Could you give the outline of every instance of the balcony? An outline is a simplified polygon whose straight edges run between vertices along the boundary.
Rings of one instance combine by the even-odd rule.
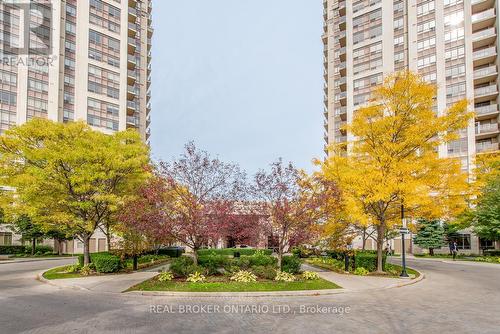
[[[493,26],[492,28],[484,29],[479,31],[472,34],[472,39],[474,49],[475,48],[484,46],[489,45],[495,42],[496,34],[496,30]]]
[[[496,65],[491,65],[491,66],[483,68],[478,69],[473,72],[474,82],[476,84],[480,83],[489,82],[492,80],[496,79],[497,75],[497,69]]]
[[[328,131],[328,123],[325,119],[324,121],[324,128],[327,133]]]
[[[491,8],[494,8],[495,4],[495,0],[471,0],[472,11],[474,14],[479,13]]]
[[[341,62],[338,67],[339,68],[339,72],[341,76],[345,77],[347,74],[346,66],[346,62]]]
[[[340,102],[341,106],[346,106],[347,104],[347,92],[340,92],[340,93],[336,95],[336,100]]]
[[[343,48],[340,48],[338,52],[339,52],[339,57],[340,61],[345,62],[346,60],[346,47],[341,47]]]
[[[339,42],[339,43],[341,47],[345,47],[346,45],[346,31],[342,31],[338,34]]]
[[[322,35],[322,39],[323,45],[328,45],[328,35],[329,34],[325,33],[323,34]]]
[[[498,134],[498,123],[492,123],[488,124],[476,124],[475,132],[476,134],[476,139],[482,139],[490,137],[496,137]]]
[[[128,55],[127,60],[127,66],[129,70],[133,70],[135,69],[137,64],[137,61],[135,57],[136,56]]]
[[[138,87],[134,85],[133,86],[129,85],[127,87],[127,95],[129,100],[134,100],[139,93],[139,91],[140,91]]]
[[[484,48],[473,52],[473,56],[474,66],[478,66],[494,62],[496,58],[497,54],[496,48],[495,46],[491,46],[491,47]]]
[[[132,38],[135,38],[137,34],[138,28],[137,24],[133,23],[129,23],[128,26],[128,36]]]
[[[496,98],[498,93],[497,85],[496,84],[483,87],[477,88],[474,90],[475,98],[475,103],[485,101],[489,99]]]
[[[499,145],[498,143],[486,142],[476,142],[476,149],[477,153],[481,153],[495,151],[499,149]]]
[[[136,71],[128,70],[127,72],[127,76],[128,84],[130,85],[134,85],[137,79],[137,73]]]
[[[127,41],[128,47],[128,54],[132,55],[135,54],[137,47],[137,46],[139,42],[134,38],[132,38],[128,37]]]
[[[133,116],[127,116],[126,119],[127,126],[135,127],[139,127],[139,119],[137,117]]]
[[[339,116],[346,115],[347,113],[347,107],[337,107],[339,108],[335,108],[335,116]]]
[[[347,123],[346,121],[336,121],[335,124],[335,131],[340,131],[340,133],[345,134],[346,132],[345,125],[346,127]]]
[[[338,3],[338,7],[339,15],[341,16],[345,16],[346,14],[346,1],[344,0],[339,0]]]
[[[497,103],[484,106],[478,107],[475,108],[476,119],[486,119],[498,114],[499,112]]]
[[[128,13],[129,14],[128,16],[129,22],[134,23],[136,22],[138,14],[136,8],[129,8]]]
[[[324,102],[325,107],[328,108],[328,97],[326,94],[324,97],[323,103]]]
[[[137,0],[130,0],[128,1],[129,7],[130,8],[136,8],[137,4]]]
[[[128,100],[127,103],[127,113],[129,113],[129,114],[137,112],[138,103],[134,100]]]
[[[340,31],[345,31],[346,29],[346,18],[347,17],[343,16],[339,18],[338,25]]]
[[[496,16],[494,8],[489,9],[478,13],[471,16],[473,30],[484,29],[489,27],[494,26]]]
[[[148,38],[152,38],[154,30],[153,29],[151,26],[148,26],[147,30],[147,34]]]
[[[343,143],[347,142],[347,137],[345,136],[336,136],[335,138],[335,142],[338,143]]]
[[[346,91],[347,87],[347,77],[344,76],[342,77],[338,80],[339,87],[341,90],[342,91]]]

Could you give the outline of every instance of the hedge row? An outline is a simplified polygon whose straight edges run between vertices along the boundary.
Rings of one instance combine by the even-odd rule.
[[[226,248],[224,249],[203,249],[198,251],[198,255],[201,257],[202,256],[214,254],[218,255],[233,256],[236,252],[240,254],[241,255],[245,255],[250,256],[254,254],[258,251],[262,252],[266,255],[271,255],[273,250],[265,249],[242,248]]]
[[[91,263],[95,266],[95,270],[99,273],[110,273],[119,271],[123,266],[120,257],[111,254],[107,252],[101,252],[99,253],[90,253],[90,259]],[[84,261],[84,255],[80,254],[78,257],[79,265],[83,267]]]
[[[25,254],[31,254],[32,246],[30,245],[21,246],[15,245],[10,245],[6,246],[0,246],[0,254],[6,255]],[[53,248],[49,246],[41,245],[37,245],[35,248],[35,253],[38,254],[43,254],[51,252],[53,252]]]
[[[354,269],[362,267],[368,270],[368,271],[373,272],[377,270],[377,254],[378,253],[369,251],[370,252],[364,251],[366,252],[356,252],[354,256],[354,264],[355,268]],[[382,259],[383,263],[383,268],[385,268],[386,260],[386,255],[384,254]]]
[[[485,250],[484,253],[484,255],[489,256],[500,256],[500,250]]]

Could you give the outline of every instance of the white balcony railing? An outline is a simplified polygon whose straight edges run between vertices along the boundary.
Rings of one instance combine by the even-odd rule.
[[[496,65],[493,65],[488,67],[479,69],[474,71],[474,77],[475,79],[490,75],[495,74],[497,73],[497,69]]]
[[[495,46],[479,50],[474,52],[473,55],[474,60],[480,59],[482,58],[496,55],[496,48]]]
[[[494,151],[498,149],[498,143],[484,142],[478,142],[480,143],[476,143],[476,151],[480,153],[483,152]]]
[[[480,107],[476,107],[475,110],[476,114],[478,115],[482,115],[494,113],[498,111],[498,106],[495,104],[490,104],[492,105],[488,105]]]
[[[498,131],[498,123],[489,123],[491,124],[486,124],[476,125],[476,134],[481,134],[490,133]]]
[[[497,91],[497,86],[495,85],[491,85],[489,86],[477,88],[474,90],[475,96],[475,97],[479,97],[487,95],[496,93]]]
[[[472,37],[473,41],[477,41],[488,37],[494,36],[496,32],[495,28],[493,27],[494,28],[490,28],[479,31],[473,34]]]
[[[475,23],[483,20],[486,19],[495,17],[495,10],[496,9],[492,8],[485,11],[472,15],[472,22]]]

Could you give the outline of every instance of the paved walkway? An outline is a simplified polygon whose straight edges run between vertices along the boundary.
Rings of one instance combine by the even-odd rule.
[[[359,292],[373,290],[387,289],[401,286],[413,283],[407,279],[367,276],[360,276],[349,274],[341,274],[322,269],[305,264],[303,264],[303,270],[312,271],[317,272],[321,278],[332,282],[340,286],[347,291],[354,292]]]
[[[114,294],[59,288],[34,280],[36,273],[58,266],[68,264],[69,260],[9,264],[0,266],[1,334],[36,333],[62,334],[67,333],[157,333],[234,333],[257,334],[266,333],[281,334],[325,333],[393,334],[406,333],[417,334],[438,333],[442,334],[499,333],[498,316],[500,312],[500,265],[459,262],[451,263],[410,259],[408,265],[425,273],[427,278],[417,284],[395,289],[387,289],[365,293],[343,293],[334,295],[251,298],[150,297],[119,293]],[[343,313],[318,312],[316,307],[335,308],[349,307],[349,312]],[[217,312],[188,312],[208,306]],[[242,310],[240,306],[252,308],[260,307],[253,313]],[[157,305],[164,306],[159,312]],[[304,307],[312,307],[304,311]],[[290,307],[290,313],[285,307]]]

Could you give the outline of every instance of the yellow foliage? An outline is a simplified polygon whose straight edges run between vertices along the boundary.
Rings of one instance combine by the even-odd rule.
[[[466,176],[460,169],[460,162],[454,159],[440,159],[437,153],[439,146],[457,138],[458,131],[466,127],[473,114],[467,111],[467,100],[461,101],[452,106],[442,115],[436,115],[433,109],[436,87],[423,81],[419,76],[410,72],[401,72],[387,77],[383,84],[373,92],[373,103],[356,111],[351,125],[345,127],[356,139],[343,145],[332,146],[330,158],[322,164],[322,174],[326,179],[336,182],[341,189],[350,223],[383,225],[384,229],[400,223],[401,204],[404,203],[408,216],[431,218],[448,218],[454,216],[465,208],[468,191]]]

